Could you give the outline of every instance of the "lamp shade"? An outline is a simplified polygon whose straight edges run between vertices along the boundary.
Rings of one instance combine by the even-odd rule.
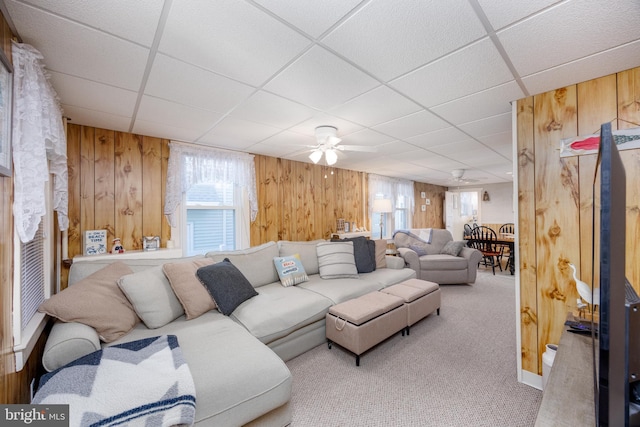
[[[337,154],[335,150],[333,149],[329,149],[325,151],[325,156],[327,164],[327,165],[331,166],[337,162]]]
[[[387,199],[374,199],[372,207],[372,211],[378,213],[388,213],[392,212],[392,205],[391,200]]]
[[[314,164],[317,164],[320,160],[322,156],[322,151],[318,150],[314,150],[309,156],[309,157]]]

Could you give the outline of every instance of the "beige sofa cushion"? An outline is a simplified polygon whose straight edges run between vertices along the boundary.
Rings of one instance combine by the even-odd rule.
[[[162,270],[162,266],[154,266],[154,267],[138,272],[123,276],[117,281],[118,285],[127,298],[131,303],[137,315],[145,324],[148,328],[153,329],[161,327],[175,319],[184,313],[184,309],[172,289],[170,284]]]
[[[218,252],[208,252],[205,256],[221,263],[227,257],[233,265],[246,277],[253,287],[258,287],[278,281],[279,279],[273,260],[276,257],[280,256],[278,246],[275,242],[272,241],[261,245],[247,249],[241,250]]]
[[[278,242],[280,257],[289,256],[298,254],[307,274],[308,275],[319,274],[319,269],[318,258],[316,248],[318,243],[326,241],[324,240],[315,240],[313,241],[302,242],[288,241],[280,241]]]
[[[163,271],[170,283],[173,290],[181,304],[188,320],[196,318],[208,311],[215,309],[216,305],[204,286],[197,277],[196,272],[198,268],[213,264],[215,261],[210,258],[203,258],[192,261],[184,262],[166,263],[162,266]]]
[[[317,252],[320,277],[324,279],[351,278],[358,278],[358,273],[355,260],[353,242],[349,241],[342,241],[338,242],[322,242],[317,244]]]
[[[132,270],[126,265],[120,262],[114,262],[104,267],[48,299],[41,304],[38,310],[65,322],[78,322],[93,327],[98,332],[100,339],[106,342],[111,342],[126,334],[140,321],[131,304],[117,285],[117,280],[124,275],[131,274]]]

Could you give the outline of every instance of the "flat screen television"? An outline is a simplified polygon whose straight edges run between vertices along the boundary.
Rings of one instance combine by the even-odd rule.
[[[640,331],[640,300],[625,275],[626,257],[626,175],[622,161],[613,137],[610,123],[606,123],[601,126],[601,136],[596,173],[600,172],[600,203],[599,230],[594,226],[594,233],[599,231],[599,279],[600,295],[597,362],[596,383],[595,405],[597,426],[627,426],[640,425],[640,409],[638,396],[640,391],[640,367],[638,362],[640,351],[638,335]],[[597,188],[594,184],[594,197]]]

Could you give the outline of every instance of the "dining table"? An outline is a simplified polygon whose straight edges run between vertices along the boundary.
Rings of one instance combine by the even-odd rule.
[[[515,269],[515,235],[512,233],[497,233],[497,239],[493,240],[483,239],[475,239],[470,236],[466,235],[464,236],[464,240],[467,240],[467,246],[473,247],[473,242],[492,243],[499,247],[501,245],[507,246],[509,249],[509,254],[507,263],[505,267],[509,269],[511,275],[514,275]]]

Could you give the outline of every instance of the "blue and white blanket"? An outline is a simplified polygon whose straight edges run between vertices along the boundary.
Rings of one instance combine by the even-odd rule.
[[[193,425],[195,418],[195,386],[188,365],[184,359],[176,335],[164,335],[108,347],[80,358],[61,368],[42,377],[32,404],[69,404],[70,426],[151,426]]]

